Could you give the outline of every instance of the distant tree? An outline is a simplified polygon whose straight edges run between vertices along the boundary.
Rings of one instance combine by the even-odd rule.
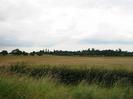
[[[36,54],[36,52],[34,51],[32,52],[30,52],[31,57],[32,56],[35,56]]]
[[[32,56],[36,55],[41,56],[46,54],[51,55],[57,55],[64,56],[62,55],[67,56],[133,56],[133,52],[125,51],[120,50],[122,49],[110,50],[112,49],[100,50],[92,48],[91,50],[89,47],[89,49],[78,51],[70,51],[56,50],[51,51],[48,49],[42,50],[35,52],[35,51],[28,53],[24,51],[19,51],[21,50],[17,49],[12,50],[10,54],[15,55],[27,55],[25,56],[29,55],[33,55]],[[0,51],[0,55],[6,55],[9,53],[5,50],[4,49],[1,53]]]
[[[121,52],[123,51],[119,48],[118,51]]]
[[[24,51],[23,50],[22,55],[27,56],[28,56],[28,53]]]
[[[41,56],[44,55],[44,50],[39,50],[41,51],[37,52],[37,55]]]
[[[8,55],[8,51],[6,50],[2,50],[0,53],[0,54],[5,56]]]
[[[22,55],[24,53],[18,49],[13,49],[15,50],[12,50],[10,54],[15,55]]]

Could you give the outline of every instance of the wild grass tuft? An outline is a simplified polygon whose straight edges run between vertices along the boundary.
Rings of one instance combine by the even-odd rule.
[[[120,84],[133,84],[133,72],[131,72],[124,70],[120,69],[115,70],[115,69],[113,70],[97,68],[85,68],[87,69],[82,68],[78,69],[79,68],[70,68],[62,66],[52,66],[52,67],[44,65],[43,66],[35,67],[29,66],[25,64],[13,64],[15,65],[11,65],[9,71],[12,72],[16,73],[23,74],[37,78],[41,78],[47,76],[49,76],[53,78],[56,78],[59,82],[67,84],[77,84],[84,80],[89,83],[94,83],[104,85],[111,86],[109,85]]]

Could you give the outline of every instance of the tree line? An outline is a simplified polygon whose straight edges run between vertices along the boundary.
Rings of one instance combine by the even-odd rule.
[[[29,56],[36,56],[49,55],[53,55],[68,56],[133,56],[133,52],[126,51],[122,51],[121,49],[112,50],[110,49],[104,50],[100,50],[92,48],[91,50],[90,48],[86,50],[76,51],[71,51],[55,50],[51,51],[48,49],[38,51],[34,51],[30,52],[22,51],[19,49],[15,49],[10,52],[9,52],[6,50],[2,50],[0,53],[0,55],[6,56],[7,55],[15,55],[20,56],[18,55]]]

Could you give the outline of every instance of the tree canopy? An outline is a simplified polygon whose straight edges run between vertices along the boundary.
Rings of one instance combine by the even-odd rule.
[[[18,50],[20,49],[16,49],[12,50],[9,54],[7,50],[2,50],[0,53],[0,55],[18,55],[16,56],[21,55],[27,55],[25,56],[29,55],[33,56],[38,55],[38,56],[47,55],[53,55],[68,56],[133,56],[133,52],[126,51],[122,51],[121,49],[112,50],[110,49],[104,50],[100,50],[92,48],[91,50],[89,47],[89,49],[78,51],[71,51],[55,50],[51,51],[47,49],[46,50],[34,51],[27,53],[29,52]]]

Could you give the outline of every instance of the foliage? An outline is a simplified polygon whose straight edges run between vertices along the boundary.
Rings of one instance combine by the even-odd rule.
[[[103,87],[96,84],[93,84],[89,85],[85,82],[84,81],[77,85],[67,86],[69,85],[64,85],[54,81],[54,80],[47,77],[40,79],[34,79],[30,77],[26,76],[8,75],[3,74],[1,75],[0,76],[0,99],[132,99],[133,97],[133,87],[131,86],[121,86],[117,85],[109,87]]]
[[[4,55],[2,56],[8,55],[8,51],[6,50],[2,50],[0,53],[0,55]]]
[[[16,49],[12,50],[10,54],[13,55],[29,55],[34,56],[36,55],[40,56],[48,54],[49,55],[54,55],[69,56],[133,56],[133,52],[123,51],[121,49],[113,50],[110,49],[106,50],[100,50],[92,48],[93,49],[89,49],[80,51],[67,51],[59,50],[49,51],[48,49],[44,50],[30,52],[30,53],[24,51],[18,50],[20,49]],[[6,53],[5,55],[7,55]]]
[[[94,68],[72,68],[63,66],[57,67],[59,66],[54,66],[42,65],[38,66],[28,65],[24,63],[18,63],[7,67],[3,66],[0,67],[0,99],[133,99],[133,72],[131,72],[124,70],[110,70]]]
[[[60,82],[66,84],[77,84],[82,81],[84,80],[88,83],[94,83],[108,86],[113,85],[117,83],[122,84],[133,84],[133,72],[131,72],[124,70],[118,69],[120,70],[111,70],[96,68],[70,68],[63,66],[53,66],[51,67],[46,65],[42,66],[35,67],[29,66],[25,64],[15,64],[11,66],[10,67],[9,71],[12,72],[16,73],[25,74],[33,77],[40,78],[42,77],[49,76],[53,78],[55,78]]]

